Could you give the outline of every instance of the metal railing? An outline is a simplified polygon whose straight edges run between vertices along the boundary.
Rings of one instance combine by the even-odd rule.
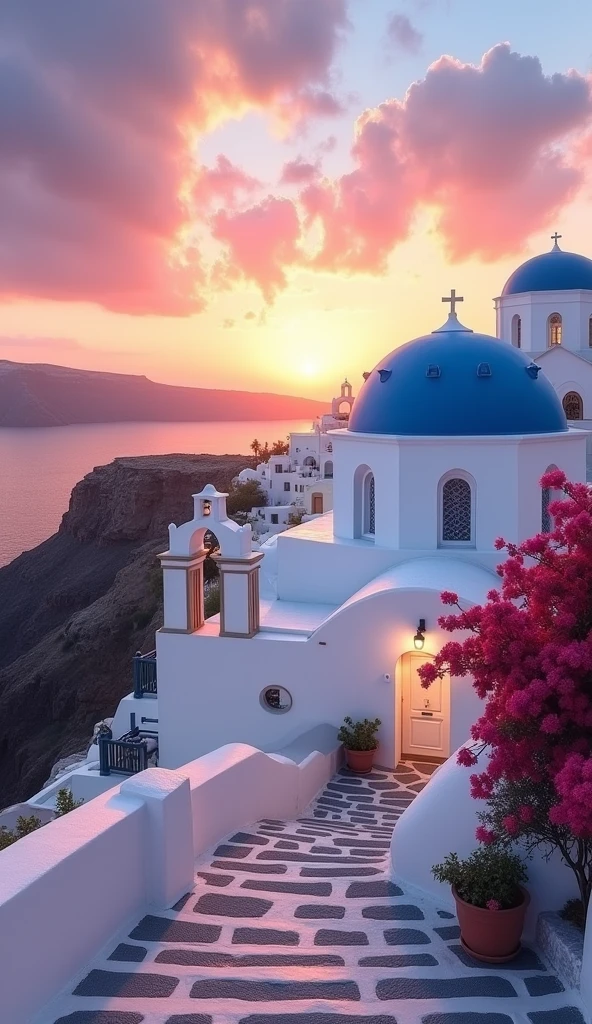
[[[105,776],[112,773],[128,775],[133,775],[146,769],[148,765],[148,758],[147,743],[143,741],[136,742],[124,739],[114,740],[102,735],[99,739],[99,757],[100,775]]]
[[[146,695],[153,696],[157,696],[157,666],[156,651],[152,651],[147,654],[143,655],[138,652],[133,659],[133,672],[134,694],[134,698],[141,698]]]

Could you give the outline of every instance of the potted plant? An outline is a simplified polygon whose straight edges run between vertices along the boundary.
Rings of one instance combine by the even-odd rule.
[[[511,960],[518,954],[525,917],[530,898],[528,892],[521,886],[527,877],[523,862],[515,853],[489,846],[478,847],[467,859],[460,860],[456,853],[449,854],[442,863],[434,866],[431,871],[437,880],[451,885],[461,932],[461,942],[466,952],[476,959],[493,963]]]
[[[347,765],[351,771],[361,774],[369,773],[372,769],[374,758],[378,745],[376,734],[381,723],[380,719],[371,720],[366,719],[354,723],[351,717],[346,717],[338,733],[338,740],[344,744],[346,755]]]

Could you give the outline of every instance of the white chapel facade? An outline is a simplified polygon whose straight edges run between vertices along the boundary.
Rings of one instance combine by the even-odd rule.
[[[511,275],[500,296],[494,300],[497,336],[536,358],[558,393],[569,421],[588,429],[592,428],[592,260],[578,254],[565,251],[559,246],[560,234],[552,235],[553,244],[551,251],[528,260]]]
[[[568,425],[560,398],[530,349],[471,331],[458,320],[454,291],[449,318],[442,327],[391,352],[368,374],[346,423],[329,432],[333,469],[333,510],[280,534],[253,551],[250,526],[238,527],[226,517],[225,496],[206,489],[195,497],[194,520],[171,530],[169,550],[161,556],[165,577],[164,628],[157,634],[160,764],[173,768],[227,742],[241,741],[279,754],[306,730],[325,722],[338,727],[344,716],[381,718],[379,763],[393,767],[402,756],[445,760],[466,739],[480,709],[469,679],[447,679],[428,692],[420,686],[417,671],[424,660],[434,656],[448,637],[438,626],[443,589],[457,593],[462,606],[485,602],[488,591],[498,586],[496,537],[519,543],[549,525],[549,495],[540,490],[540,478],[551,466],[561,468],[572,481],[585,481],[587,432]],[[206,619],[193,606],[206,527],[219,539],[223,597],[220,615]]]

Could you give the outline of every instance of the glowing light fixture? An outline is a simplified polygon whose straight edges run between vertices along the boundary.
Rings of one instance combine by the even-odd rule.
[[[424,647],[426,626],[425,619],[421,618],[419,621],[418,629],[413,639],[414,646],[416,650],[420,650]]]

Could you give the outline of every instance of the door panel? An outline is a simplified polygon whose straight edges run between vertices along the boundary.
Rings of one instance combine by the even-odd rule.
[[[402,735],[402,757],[431,757],[435,759],[446,759],[449,755],[449,714],[450,696],[449,677],[436,681],[427,689],[422,687],[417,671],[420,666],[432,660],[429,656],[414,652],[410,652],[401,658],[401,693],[400,716]]]

